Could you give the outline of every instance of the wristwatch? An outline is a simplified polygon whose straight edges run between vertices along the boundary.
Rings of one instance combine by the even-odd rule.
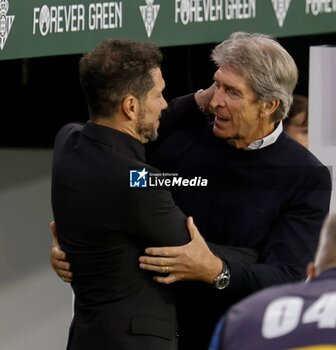
[[[230,281],[230,272],[227,264],[224,261],[224,266],[223,270],[214,280],[214,287],[219,290],[224,289],[229,285]]]

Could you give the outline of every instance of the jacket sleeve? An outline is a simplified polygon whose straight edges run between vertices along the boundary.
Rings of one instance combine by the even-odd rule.
[[[199,110],[194,98],[194,94],[189,94],[184,96],[173,99],[169,104],[167,109],[163,110],[158,131],[159,135],[159,139],[164,138],[170,134],[177,129],[182,128],[193,126],[206,121],[207,120],[207,116]]]
[[[252,248],[238,247],[225,245],[221,245],[215,244],[211,242],[206,242],[211,251],[217,256],[226,262],[231,261],[237,261],[249,263],[256,263],[258,259],[258,254],[257,250]]]
[[[130,229],[134,236],[140,238],[145,246],[173,246],[186,244],[191,240],[186,225],[186,217],[175,203],[170,192],[164,188],[154,187],[150,189],[129,189],[129,207],[130,219],[129,221]]]
[[[313,261],[317,247],[320,232],[323,222],[329,211],[331,192],[331,179],[329,171],[324,165],[315,168],[301,187],[294,195],[290,204],[283,210],[268,236],[262,248],[258,253],[259,257],[257,263],[249,262],[244,259],[240,259],[238,254],[226,255],[225,251],[226,247],[218,245],[212,248],[217,251],[218,255],[228,262],[231,272],[230,291],[237,292],[242,297],[269,286],[302,280],[306,278],[306,267],[308,262]]]

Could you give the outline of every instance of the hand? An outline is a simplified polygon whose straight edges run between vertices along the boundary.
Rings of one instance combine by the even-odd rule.
[[[199,90],[194,96],[196,103],[201,111],[206,114],[211,113],[211,111],[209,107],[209,104],[214,94],[215,90],[215,85],[214,82],[211,86],[204,90]]]
[[[70,266],[69,262],[67,262],[66,258],[66,254],[60,248],[58,242],[58,236],[56,226],[54,221],[53,220],[50,224],[50,228],[53,235],[53,239],[50,254],[50,261],[53,268],[58,276],[65,282],[72,282],[72,280],[73,276],[71,271],[70,270]]]
[[[190,233],[191,241],[187,244],[182,246],[147,248],[144,252],[148,255],[139,257],[140,269],[156,272],[169,274],[165,276],[155,276],[154,280],[160,283],[167,284],[173,283],[179,281],[188,280],[201,281],[209,283],[213,283],[213,281],[221,272],[223,268],[223,261],[212,253],[194,223],[192,217],[188,217],[187,222],[187,227]]]

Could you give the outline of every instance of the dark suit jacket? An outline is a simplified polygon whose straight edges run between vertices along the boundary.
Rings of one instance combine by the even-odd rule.
[[[68,350],[105,350],[114,349],[173,350],[177,348],[176,334],[177,330],[175,302],[172,287],[161,285],[153,281],[153,274],[140,270],[138,260],[148,246],[180,245],[188,242],[189,238],[185,223],[186,218],[175,204],[169,191],[165,189],[135,189],[129,187],[130,170],[144,168],[151,173],[157,171],[145,163],[144,150],[142,143],[130,136],[115,130],[89,122],[85,124],[68,124],[60,130],[55,141],[52,175],[52,207],[59,235],[59,243],[66,253],[74,274],[72,286],[75,294],[75,305],[74,316],[69,335]]]

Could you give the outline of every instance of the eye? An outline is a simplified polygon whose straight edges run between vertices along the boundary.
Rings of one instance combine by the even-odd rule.
[[[225,89],[226,93],[227,93],[231,95],[236,96],[238,95],[237,91],[231,88],[227,88]]]

